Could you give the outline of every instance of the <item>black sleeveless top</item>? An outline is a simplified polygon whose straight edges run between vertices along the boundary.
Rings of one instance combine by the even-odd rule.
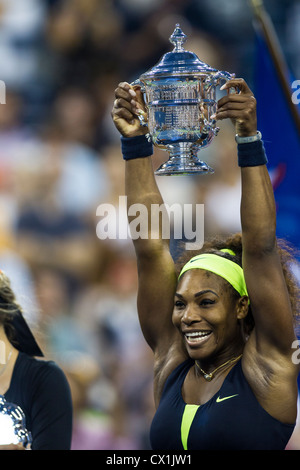
[[[249,385],[243,373],[240,361],[233,367],[226,377],[220,389],[209,401],[202,405],[191,405],[184,402],[181,392],[185,377],[194,362],[189,358],[172,371],[165,384],[161,400],[151,425],[150,436],[152,450],[284,450],[294,429],[294,425],[281,423],[266,412],[258,402]]]
[[[15,365],[9,389],[4,395],[6,401],[14,404],[20,407],[25,414],[26,422],[26,429],[31,433],[33,442],[31,448],[33,450],[68,450],[71,448],[72,426],[72,403],[70,387],[62,370],[53,361],[39,360],[19,351]]]

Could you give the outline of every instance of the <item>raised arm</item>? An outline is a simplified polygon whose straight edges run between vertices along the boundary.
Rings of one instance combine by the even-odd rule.
[[[115,92],[116,99],[112,113],[113,120],[122,137],[123,154],[135,152],[135,158],[126,161],[125,178],[129,223],[133,224],[139,208],[137,204],[143,204],[143,210],[138,214],[139,219],[143,214],[147,214],[141,225],[147,228],[146,232],[137,237],[132,233],[133,241],[137,258],[139,284],[138,289],[138,309],[139,317],[144,336],[151,348],[160,356],[165,355],[173,341],[176,330],[172,327],[171,318],[176,281],[174,264],[169,251],[169,240],[163,239],[161,233],[161,223],[156,227],[151,218],[151,209],[154,204],[163,205],[163,201],[155,179],[150,155],[153,148],[142,135],[147,132],[147,128],[141,127],[137,115],[138,110],[144,110],[141,92],[138,88],[133,89],[128,83],[121,83]]]
[[[258,141],[250,144],[244,143],[238,144],[239,162],[241,169],[242,192],[241,207],[242,239],[243,243],[243,264],[246,282],[251,304],[251,309],[255,322],[255,330],[254,334],[256,350],[264,356],[274,360],[274,354],[285,356],[291,363],[291,346],[294,339],[293,319],[290,300],[277,248],[276,237],[276,211],[272,186],[264,159],[264,151],[262,142]],[[231,118],[234,122],[236,127],[236,134],[241,137],[255,136],[257,132],[256,111],[256,101],[251,91],[243,79],[234,79],[226,84],[224,88],[236,87],[240,93],[230,94],[220,100],[218,108],[217,119]]]

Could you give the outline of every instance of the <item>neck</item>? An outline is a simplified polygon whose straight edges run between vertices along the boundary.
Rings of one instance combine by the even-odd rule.
[[[215,369],[227,361],[238,356],[242,354],[245,346],[245,343],[241,335],[237,335],[237,337],[231,340],[229,347],[225,347],[221,350],[216,353],[209,356],[207,358],[196,360],[200,367],[209,372]]]
[[[241,357],[242,357],[242,353],[238,353],[236,354],[232,354],[231,357],[226,358],[228,359],[220,360],[213,365],[211,362],[210,365],[205,366],[204,364],[197,360],[195,361],[196,369],[196,373],[202,375],[207,381],[211,381],[215,376],[216,375],[220,374],[225,371],[230,367],[236,364]]]
[[[5,345],[10,344],[10,343],[5,333],[4,328],[3,326],[0,326],[0,343],[2,346],[3,348],[3,344]]]

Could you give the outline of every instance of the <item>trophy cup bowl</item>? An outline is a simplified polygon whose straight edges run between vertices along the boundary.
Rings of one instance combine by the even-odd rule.
[[[20,407],[12,403],[7,402],[5,398],[0,394],[0,445],[17,444],[22,443],[24,447],[32,443],[31,433],[27,431],[25,423],[25,415]]]
[[[214,173],[214,170],[198,158],[198,152],[209,145],[219,130],[214,117],[217,108],[216,97],[216,87],[235,77],[235,75],[215,69],[201,61],[193,52],[187,51],[183,48],[183,44],[186,40],[186,36],[182,31],[178,23],[169,41],[175,46],[172,52],[166,53],[158,64],[149,71],[141,75],[132,85],[139,85],[143,94],[148,117],[146,122],[143,112],[138,115],[141,125],[148,126],[148,138],[156,147],[169,152],[169,160],[161,165],[155,172],[156,175],[189,175]]]

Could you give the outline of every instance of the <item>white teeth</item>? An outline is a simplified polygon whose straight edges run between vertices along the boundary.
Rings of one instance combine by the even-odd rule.
[[[188,340],[195,341],[199,341],[203,339],[205,337],[209,335],[210,335],[211,331],[196,331],[198,332],[193,332],[185,333],[185,335]]]
[[[192,332],[186,333],[186,336],[204,336],[209,334],[211,332],[209,331],[199,331],[195,332]]]

